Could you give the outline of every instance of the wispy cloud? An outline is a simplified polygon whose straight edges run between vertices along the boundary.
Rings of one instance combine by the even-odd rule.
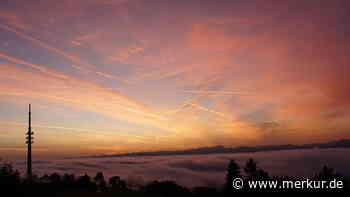
[[[101,72],[97,72],[96,70],[96,66],[93,65],[86,62],[82,60],[78,57],[67,53],[61,50],[51,46],[48,44],[33,37],[28,35],[8,26],[0,24],[0,28],[9,31],[26,40],[33,42],[34,44],[39,46],[50,51],[51,52],[55,53],[71,61],[76,64],[83,66],[84,70],[86,70],[86,72],[90,72],[94,73],[98,75],[101,75]],[[119,80],[122,82],[127,82],[127,81],[115,76],[109,75],[108,74],[108,78]],[[72,66],[73,68],[77,68],[76,66]],[[102,75],[102,76],[106,77],[106,75]]]
[[[56,71],[54,71],[44,66],[36,64],[31,63],[14,57],[6,55],[7,54],[1,54],[0,52],[0,58],[2,58],[14,63],[22,65],[28,66],[41,72],[49,75],[55,77],[63,79],[68,79],[68,77],[62,73],[60,73]]]
[[[253,95],[252,93],[240,91],[222,91],[208,90],[204,91],[206,90],[185,90],[182,92],[195,94],[212,95]]]
[[[82,0],[45,1],[38,5],[14,0],[0,8],[0,56],[1,62],[0,85],[0,104],[5,106],[0,112],[0,117],[6,119],[9,111],[14,110],[29,100],[37,103],[51,105],[46,110],[65,118],[65,110],[74,112],[78,120],[73,119],[62,125],[51,123],[57,121],[47,117],[49,124],[39,124],[41,130],[85,131],[80,119],[88,118],[86,125],[93,125],[82,140],[98,152],[169,148],[176,149],[206,145],[288,142],[316,141],[348,135],[350,115],[338,109],[349,109],[349,54],[350,41],[344,34],[349,28],[343,23],[349,19],[345,7],[349,7],[348,3],[339,4],[332,1],[324,1],[315,7],[311,1],[300,2],[296,7],[292,1],[228,1],[218,4],[210,0],[201,0],[201,6],[195,1],[151,0],[147,1],[119,0],[104,1]],[[100,130],[93,124],[93,120],[103,119]],[[74,139],[63,138],[72,146]],[[106,144],[97,143],[94,135]],[[69,108],[57,112],[52,108]],[[19,122],[17,113],[13,118]],[[115,134],[109,134],[120,128]]]

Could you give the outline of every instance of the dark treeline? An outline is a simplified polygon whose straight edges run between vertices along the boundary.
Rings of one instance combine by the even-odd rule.
[[[15,170],[11,164],[4,162],[0,163],[0,194],[8,194],[12,196],[36,196],[79,197],[77,196],[92,197],[132,196],[177,197],[230,196],[256,196],[260,194],[271,196],[277,196],[314,195],[323,195],[323,193],[339,196],[349,196],[349,179],[335,172],[334,169],[325,166],[311,177],[307,177],[311,180],[331,181],[335,179],[343,181],[343,189],[295,189],[248,189],[248,181],[256,181],[261,180],[265,181],[272,180],[277,181],[289,180],[287,181],[306,180],[299,177],[290,177],[270,176],[269,173],[259,167],[254,159],[249,159],[242,168],[233,160],[230,161],[227,168],[225,184],[220,188],[201,187],[189,188],[179,185],[173,181],[154,181],[143,185],[137,184],[129,184],[118,176],[114,176],[106,180],[103,173],[99,172],[93,177],[88,176],[87,174],[77,177],[73,174],[62,174],[55,173],[48,175],[46,174],[40,177],[34,175],[30,178],[25,177],[21,177],[19,171]],[[234,189],[232,183],[237,177],[245,181],[242,189]]]

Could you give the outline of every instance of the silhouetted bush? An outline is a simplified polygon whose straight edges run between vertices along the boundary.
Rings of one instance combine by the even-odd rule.
[[[228,193],[233,192],[232,183],[235,178],[239,178],[242,177],[241,173],[241,169],[239,165],[234,161],[236,160],[230,160],[227,170],[225,186],[224,187],[225,192]]]
[[[107,186],[106,181],[105,181],[103,172],[98,172],[94,178],[95,183],[98,191],[100,192],[104,192],[107,191]]]
[[[142,190],[145,194],[155,196],[173,197],[184,196],[190,196],[191,192],[188,189],[181,186],[177,184],[173,181],[166,181],[158,182],[160,181],[155,181],[143,187]]]
[[[89,191],[94,192],[97,190],[96,184],[92,182],[90,177],[86,174],[82,176],[77,179],[76,184],[77,188],[82,189]]]
[[[193,196],[198,197],[210,197],[214,196],[218,194],[218,190],[214,188],[204,187],[196,187],[192,189],[192,192]]]
[[[118,176],[114,176],[109,179],[109,183],[111,187],[111,190],[116,192],[119,191],[117,192],[125,191],[127,190],[127,186],[125,181],[120,179],[120,177]]]
[[[49,196],[56,197],[75,197],[79,196],[92,197],[132,196],[137,197],[149,196],[156,197],[184,197],[189,196],[193,197],[220,196],[256,196],[261,194],[271,196],[275,194],[278,196],[299,196],[303,194],[311,195],[316,194],[333,194],[336,196],[349,196],[349,178],[344,177],[339,174],[332,168],[325,166],[310,179],[315,180],[330,181],[335,179],[343,181],[344,185],[344,189],[339,189],[335,190],[329,189],[320,190],[304,189],[291,189],[287,190],[279,189],[250,189],[245,185],[243,189],[239,190],[234,190],[232,186],[232,181],[236,178],[242,178],[245,183],[249,180],[276,180],[281,181],[285,180],[290,181],[303,180],[297,177],[276,176],[270,177],[268,173],[262,169],[258,167],[257,162],[249,158],[244,167],[244,175],[241,174],[241,168],[234,160],[230,160],[227,167],[226,182],[222,190],[206,187],[197,187],[189,189],[179,185],[173,181],[154,181],[141,187],[131,187],[123,180],[118,176],[111,176],[107,185],[104,174],[99,171],[93,179],[86,174],[77,178],[72,174],[65,174],[62,176],[56,173],[49,175],[46,174],[39,178],[34,174],[31,179],[20,177],[20,173],[12,167],[11,163],[0,163],[0,187],[3,194],[8,193],[14,196],[26,196],[45,197]]]

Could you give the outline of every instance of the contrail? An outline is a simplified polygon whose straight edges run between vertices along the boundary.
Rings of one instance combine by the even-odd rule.
[[[184,109],[188,107],[193,107],[198,109],[204,111],[211,113],[224,118],[227,119],[231,119],[230,117],[225,114],[221,112],[216,111],[203,106],[195,102],[186,102],[176,109],[172,110],[169,111],[164,114],[174,114],[179,112]]]
[[[11,32],[22,38],[32,42],[37,45],[50,51],[68,59],[73,62],[77,64],[83,65],[87,67],[88,67],[88,72],[92,72],[98,75],[102,75],[93,70],[93,68],[97,67],[85,62],[84,62],[79,58],[71,55],[63,51],[53,47],[39,40],[27,35],[12,28],[8,26],[0,24],[0,28]],[[126,80],[122,80],[121,78],[113,76],[113,80],[114,79],[124,82],[122,83],[127,83],[127,81]],[[76,69],[76,67],[73,66],[71,67]]]
[[[45,43],[32,37],[20,32],[12,28],[5,25],[0,24],[0,28],[1,28],[14,33],[18,36],[22,38],[30,41],[50,51],[60,55],[76,63],[77,63],[89,66],[91,67],[93,65],[90,65],[81,61],[80,59],[74,56],[72,56],[64,52]]]
[[[148,117],[154,118],[158,120],[165,120],[166,118],[159,115],[151,112],[147,112],[140,110],[134,107],[141,107],[141,108],[145,107],[138,103],[131,101],[130,100],[130,99],[119,94],[110,89],[107,89],[91,83],[89,82],[84,82],[88,84],[87,85],[91,86],[97,90],[100,91],[117,96],[120,101],[127,102],[128,106],[121,107],[121,109]],[[75,80],[75,79],[61,73],[57,72],[45,67],[45,66],[35,64],[13,57],[3,54],[0,53],[0,57],[12,62],[23,65],[28,66],[34,69],[38,70],[51,76],[52,76],[66,80]],[[71,102],[76,103],[76,101],[69,100],[69,98],[59,98],[56,96],[52,95],[51,98],[54,98]]]
[[[31,126],[38,128],[56,129],[66,130],[79,132],[80,133],[85,133],[96,134],[96,133],[92,131],[79,128],[64,127],[58,126],[54,126],[39,124],[34,124]],[[147,139],[147,137],[145,136],[136,135],[126,134],[122,134],[118,133],[117,136],[130,137],[134,137],[140,139]],[[27,126],[27,124],[14,122],[5,122],[1,124],[13,125],[22,126]],[[99,134],[97,134],[99,135],[111,137],[109,136],[115,136],[113,135]]]
[[[227,119],[230,119],[230,117],[225,114],[221,112],[216,111],[203,106],[197,103],[192,103],[191,106],[192,106],[203,111],[206,111],[214,114],[218,116],[223,117]]]
[[[187,93],[198,94],[215,95],[252,95],[252,94],[248,92],[236,91],[219,91],[203,90],[184,90],[183,92]]]
[[[5,54],[0,53],[0,58],[2,58],[14,63],[23,65],[28,66],[32,68],[40,71],[49,75],[57,77],[63,79],[67,79],[70,78],[65,75],[58,72],[52,71],[44,66],[27,62],[23,60],[10,56],[9,56]]]
[[[183,109],[191,105],[192,104],[186,103],[183,104],[177,108],[173,110],[168,110],[170,111],[165,112],[165,114],[175,114],[182,110]]]
[[[125,80],[123,79],[109,74],[101,72],[95,72],[96,74],[102,76],[106,78],[118,80],[123,82],[127,84],[129,84],[131,83],[127,80]]]
[[[192,105],[193,104],[191,103],[198,102],[198,100],[202,97],[204,97],[204,95],[196,95],[196,96],[192,98],[187,101],[185,101],[182,105],[181,104],[178,108],[171,110],[166,111],[165,114],[175,114],[184,109]]]

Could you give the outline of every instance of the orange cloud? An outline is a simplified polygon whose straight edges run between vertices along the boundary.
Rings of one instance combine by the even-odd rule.
[[[339,6],[326,1],[316,7],[305,1],[297,10],[293,2],[257,1],[253,4],[242,2],[225,2],[214,7],[211,1],[202,0],[200,9],[196,3],[176,1],[98,1],[73,1],[65,0],[61,2],[47,2],[40,5],[26,5],[27,12],[6,12],[1,15],[8,23],[0,27],[16,36],[57,55],[49,61],[69,60],[73,68],[86,79],[70,76],[60,68],[54,70],[47,66],[17,58],[25,55],[10,54],[11,46],[4,47],[0,57],[16,65],[2,65],[0,94],[14,95],[15,99],[24,96],[95,112],[113,119],[125,121],[134,125],[142,138],[124,137],[124,145],[116,146],[112,142],[118,138],[98,135],[99,140],[108,142],[107,145],[97,143],[93,148],[101,150],[116,149],[125,151],[127,146],[140,144],[150,149],[226,144],[300,142],[307,140],[350,136],[345,132],[350,128],[346,123],[349,119],[347,111],[349,107],[349,55],[349,41],[342,35],[346,31],[342,21],[346,21],[342,9],[323,9]],[[68,44],[68,46],[53,46],[40,39],[49,29],[51,34],[44,39]],[[32,26],[30,34],[12,27],[21,27],[20,23]],[[117,86],[105,78],[117,80],[128,86]],[[88,135],[81,143],[93,142],[94,135]],[[164,135],[150,134],[152,130],[165,131]],[[62,125],[61,130],[75,128]],[[25,66],[31,69],[22,69],[18,65]],[[31,79],[32,83],[28,84],[26,79]],[[146,135],[144,130],[151,130]]]

